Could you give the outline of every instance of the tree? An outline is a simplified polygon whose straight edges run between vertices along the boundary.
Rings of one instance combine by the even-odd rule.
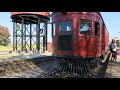
[[[10,34],[8,28],[0,25],[0,45],[2,45],[7,46],[10,42],[10,38],[9,40]]]

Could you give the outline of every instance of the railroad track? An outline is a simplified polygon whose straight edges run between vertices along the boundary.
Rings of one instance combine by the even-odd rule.
[[[109,61],[109,55],[108,58],[102,65],[98,65],[99,58],[76,58],[66,57],[66,58],[64,57],[59,63],[57,70],[49,74],[43,76],[46,78],[104,78],[105,73],[108,61]],[[39,77],[40,79],[40,76]]]
[[[100,72],[100,70],[107,65],[107,63],[105,66],[101,66],[97,64],[98,58],[90,58],[68,57],[58,57],[49,56],[45,57],[33,58],[31,59],[21,60],[6,62],[1,62],[0,65],[0,77],[13,78],[11,77],[18,78],[86,78],[99,77],[99,74],[102,75]],[[104,71],[101,72],[105,72],[105,70],[106,69],[103,69]],[[105,75],[101,76],[104,77],[104,76]],[[95,69],[98,68],[97,70]],[[97,71],[97,75],[96,73]]]
[[[38,75],[42,73],[45,71],[39,68],[40,67],[44,69],[45,69],[45,62],[47,64],[48,62],[48,65],[50,61],[54,61],[54,58],[52,57],[42,57],[40,58],[35,58],[23,60],[12,61],[6,62],[0,62],[0,76],[3,77],[15,77],[13,76],[18,77],[24,77],[22,78],[29,76],[26,74],[30,74],[27,72],[31,71],[31,73],[35,72],[34,73],[32,77],[38,77],[37,76],[37,75],[35,76],[35,73],[39,74]],[[15,76],[16,75],[18,76]],[[27,76],[24,76],[25,75]]]
[[[64,58],[63,61],[60,62],[58,68],[58,70],[54,71],[55,72],[48,74],[50,75],[45,76],[48,78],[69,78],[73,77],[76,78],[74,77],[82,78],[86,78],[91,77],[93,72],[92,72],[95,67],[97,67],[96,64],[97,66],[97,62],[94,62],[97,60],[92,59],[88,58],[90,59],[85,59],[81,58],[83,59],[77,58]]]

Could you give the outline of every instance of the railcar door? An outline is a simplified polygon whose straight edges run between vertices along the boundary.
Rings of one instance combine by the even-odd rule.
[[[72,38],[73,40],[72,29],[72,20],[66,20],[64,21],[59,21],[58,24],[58,36],[57,34],[58,38],[58,41],[57,39],[58,43],[58,48],[57,46],[58,51],[65,55],[66,54],[67,55],[71,55],[72,54],[73,44],[72,46],[73,42]]]
[[[96,58],[101,52],[101,38],[100,40],[101,36],[100,25],[101,24],[95,21],[95,26],[94,30],[95,34],[95,43],[94,52],[96,54],[94,54]]]
[[[71,21],[62,21],[60,22],[59,23],[59,29],[58,42],[58,49],[61,50],[67,50],[65,51],[69,50],[72,50],[72,36],[71,32],[72,28],[72,24]]]

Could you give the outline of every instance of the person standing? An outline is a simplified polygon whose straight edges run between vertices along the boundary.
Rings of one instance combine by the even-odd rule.
[[[115,60],[116,62],[117,56],[117,45],[115,40],[113,38],[112,41],[110,44],[110,50],[112,54],[112,56],[111,60]]]
[[[115,40],[113,38],[112,41],[110,44],[110,50],[111,52],[115,52],[117,49],[117,45]]]

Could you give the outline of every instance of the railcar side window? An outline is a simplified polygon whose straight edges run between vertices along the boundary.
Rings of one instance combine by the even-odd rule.
[[[53,26],[53,36],[55,36],[56,32],[56,23],[54,23]]]
[[[72,25],[71,21],[62,21],[64,22],[59,22],[59,30],[62,31],[71,31],[72,29]]]
[[[86,20],[81,20],[80,29],[80,34],[85,35],[83,34],[88,34],[89,36],[91,27],[90,21]]]
[[[97,22],[95,22],[95,36],[100,36],[98,35],[99,33],[99,23]]]
[[[56,23],[53,23],[52,26],[52,37],[56,35]]]

